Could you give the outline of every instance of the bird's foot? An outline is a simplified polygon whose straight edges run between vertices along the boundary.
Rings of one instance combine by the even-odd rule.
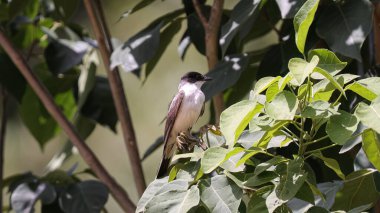
[[[199,144],[202,144],[202,142],[197,138],[187,134],[185,132],[181,132],[177,137],[176,140],[178,149],[182,150],[183,151],[189,151],[193,150],[194,146],[197,145],[202,147],[203,150],[203,147]]]

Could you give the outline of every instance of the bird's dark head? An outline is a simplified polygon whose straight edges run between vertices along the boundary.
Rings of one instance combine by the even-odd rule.
[[[203,75],[197,72],[192,71],[187,73],[181,77],[181,81],[184,81],[190,83],[204,82],[212,80],[210,77]]]

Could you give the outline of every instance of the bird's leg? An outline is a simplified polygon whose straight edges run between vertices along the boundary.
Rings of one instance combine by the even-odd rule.
[[[198,139],[190,134],[190,131],[183,131],[178,135],[176,139],[177,145],[178,148],[183,151],[189,151],[193,150],[194,146],[198,144],[199,144],[199,139]]]
[[[220,131],[219,127],[218,127],[214,125],[205,125],[200,128],[200,142],[198,146],[202,148],[204,150],[206,150],[208,147],[207,143],[203,139],[204,137],[202,136],[206,135],[206,140],[208,140],[208,136],[207,135],[209,131],[216,135],[222,135],[222,133]]]

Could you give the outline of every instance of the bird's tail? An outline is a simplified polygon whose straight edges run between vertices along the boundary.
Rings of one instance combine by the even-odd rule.
[[[161,178],[167,175],[168,170],[170,162],[171,162],[171,158],[167,158],[163,157],[161,161],[160,165],[157,175],[156,179]]]

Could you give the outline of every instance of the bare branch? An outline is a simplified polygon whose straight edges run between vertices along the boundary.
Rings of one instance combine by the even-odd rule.
[[[219,46],[219,28],[220,28],[223,9],[224,0],[214,0],[211,10],[210,18],[208,22],[207,28],[205,28],[206,36],[205,34],[206,52],[206,56],[208,61],[208,65],[209,71],[213,69],[220,59],[218,58],[219,54],[218,52]],[[216,121],[215,124],[219,126],[219,120],[221,114],[224,109],[224,105],[223,94],[221,93],[213,97],[213,101],[215,117]]]
[[[193,5],[198,16],[205,30],[206,29],[208,28],[208,22],[202,11],[202,7],[199,2],[199,0],[192,0],[193,4]]]
[[[54,102],[53,98],[47,89],[37,77],[31,69],[22,55],[13,45],[2,30],[0,30],[0,44],[29,84],[41,101],[46,109],[62,128],[85,161],[97,176],[108,188],[115,199],[125,212],[134,212],[136,208],[134,204],[129,198],[126,192],[115,180],[108,172],[88,146],[84,142],[80,137],[74,127],[64,115],[59,107]]]
[[[134,179],[137,190],[140,196],[142,195],[146,187],[145,180],[140,159],[139,153],[134,130],[127,102],[119,72],[117,68],[113,70],[110,69],[110,57],[113,50],[109,31],[105,20],[100,1],[83,0],[95,35],[98,42],[101,55],[106,69],[117,114],[120,121],[125,143],[126,145]]]

